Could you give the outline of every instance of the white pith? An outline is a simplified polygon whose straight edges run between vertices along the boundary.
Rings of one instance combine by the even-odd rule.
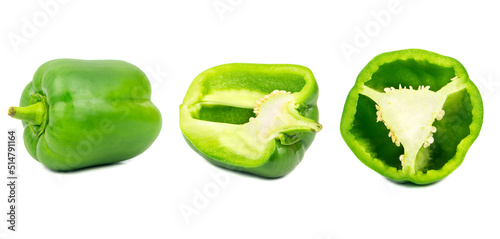
[[[365,95],[375,101],[377,122],[382,121],[389,130],[388,136],[396,146],[400,147],[402,145],[404,148],[404,154],[399,157],[404,172],[411,174],[416,172],[415,163],[418,153],[421,147],[428,148],[434,141],[433,134],[437,131],[436,127],[432,126],[435,120],[440,120],[445,117],[445,113],[442,109],[448,95],[464,88],[461,82],[460,78],[454,77],[449,83],[436,92],[431,90],[429,86],[420,86],[416,89],[409,87],[399,85],[398,88],[391,87],[385,88],[383,93],[374,90],[364,85],[361,94]]]
[[[256,136],[258,144],[277,137],[280,133],[295,130],[312,130],[318,132],[322,127],[315,121],[299,115],[294,105],[294,99],[290,92],[275,90],[270,94],[256,100],[254,111],[256,117],[250,118],[248,123],[245,124],[249,130],[247,134]]]

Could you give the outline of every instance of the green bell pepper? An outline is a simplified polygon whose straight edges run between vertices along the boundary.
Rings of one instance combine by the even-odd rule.
[[[203,72],[194,79],[188,90],[183,102],[180,106],[180,127],[187,142],[193,149],[210,162],[219,166],[271,178],[283,176],[292,171],[302,159],[306,150],[312,142],[315,136],[315,132],[319,132],[322,127],[318,122],[318,109],[316,105],[318,94],[318,89],[314,76],[308,68],[296,65],[248,64],[227,64],[214,67]]]
[[[32,157],[50,169],[60,171],[67,171],[92,166],[112,163],[128,159],[140,154],[150,146],[159,134],[161,127],[161,114],[151,101],[151,86],[145,74],[135,66],[126,62],[113,60],[94,60],[56,59],[48,62],[39,67],[34,76],[33,80],[27,85],[22,94],[19,107],[10,107],[8,114],[14,118],[20,119],[25,128],[23,138],[27,150]]]
[[[415,49],[410,49],[380,54],[368,63],[360,73],[346,100],[340,127],[344,140],[361,162],[389,179],[402,182],[409,181],[418,184],[428,184],[446,177],[462,163],[467,151],[479,134],[483,119],[483,107],[480,93],[470,78],[461,63],[454,59],[431,52]]]

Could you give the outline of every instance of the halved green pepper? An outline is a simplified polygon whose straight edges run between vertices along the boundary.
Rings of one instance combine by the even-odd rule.
[[[259,176],[272,178],[282,176],[292,171],[302,159],[306,150],[312,142],[316,132],[320,131],[322,127],[318,122],[318,109],[316,105],[318,94],[318,88],[312,72],[306,67],[295,65],[239,64],[227,64],[208,69],[195,78],[189,88],[180,109],[180,127],[189,145],[197,152],[213,164],[235,170],[248,172]]]
[[[462,64],[455,59],[424,50],[409,49],[381,54],[368,63],[358,76],[355,85],[348,95],[343,112],[340,129],[344,140],[354,153],[364,164],[388,178],[397,181],[408,181],[418,184],[428,184],[446,177],[462,163],[468,149],[479,134],[483,119],[483,108],[481,96]]]
[[[33,79],[26,87],[21,96],[20,107],[10,107],[9,115],[22,121],[24,128],[24,143],[31,156],[50,169],[60,171],[67,171],[97,165],[113,163],[134,157],[147,149],[157,137],[161,128],[161,114],[151,101],[151,86],[145,74],[138,68],[128,62],[113,60],[92,60],[58,59],[47,62],[38,68]]]

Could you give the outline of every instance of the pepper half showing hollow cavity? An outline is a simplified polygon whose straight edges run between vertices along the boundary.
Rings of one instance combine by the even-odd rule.
[[[427,184],[443,178],[449,174],[461,164],[469,147],[478,135],[482,124],[483,111],[481,96],[462,65],[454,59],[423,50],[410,49],[382,54],[374,58],[361,72],[347,99],[341,123],[341,132],[347,144],[361,161],[376,171],[389,178],[398,181],[409,181],[419,184]]]
[[[59,171],[68,171],[96,165],[113,163],[131,158],[143,152],[154,142],[160,131],[162,122],[160,112],[151,101],[151,86],[145,74],[138,68],[128,62],[113,60],[92,60],[58,59],[47,62],[38,68],[33,79],[26,87],[21,96],[20,107],[10,107],[8,114],[14,118],[21,120],[24,127],[24,143],[31,156],[48,168]]]
[[[197,152],[213,164],[235,170],[247,172],[264,177],[279,177],[291,172],[302,159],[305,152],[312,142],[316,132],[320,131],[322,127],[318,122],[318,110],[316,103],[318,96],[318,88],[312,72],[308,68],[295,65],[237,64],[226,64],[209,69],[195,78],[190,87],[180,108],[180,127],[189,145]]]

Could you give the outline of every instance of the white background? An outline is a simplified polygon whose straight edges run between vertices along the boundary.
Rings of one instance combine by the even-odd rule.
[[[71,0],[58,2],[47,11],[42,5],[55,0],[25,1],[4,1],[0,3],[0,44],[1,110],[18,104],[22,90],[42,63],[56,58],[119,59],[135,64],[148,74],[154,89],[152,99],[163,114],[163,128],[156,142],[142,155],[119,164],[68,173],[52,172],[31,158],[24,149],[22,137],[18,137],[18,232],[12,233],[6,231],[7,186],[0,186],[0,237],[7,238],[295,238],[327,239],[350,238],[500,238],[499,154],[500,114],[499,29],[500,17],[496,1],[299,1],[285,0],[123,1]],[[344,101],[359,72],[371,58],[383,52],[408,48],[421,48],[456,58],[464,65],[483,95],[485,112],[482,132],[469,151],[462,165],[443,181],[422,187],[395,184],[363,165],[353,154],[341,138],[339,127]],[[231,62],[264,63],[289,63],[307,66],[312,70],[320,87],[320,121],[324,126],[298,167],[287,176],[276,180],[266,180],[220,169],[207,162],[186,145],[178,126],[178,108],[192,79],[204,70],[217,65]],[[6,115],[1,117],[1,149],[0,180],[6,180],[6,130],[14,128],[22,136],[22,124]],[[185,217],[179,210],[191,206],[198,214]],[[348,45],[358,49],[351,55],[344,54],[341,47]],[[27,35],[22,32],[29,24],[37,24],[36,30]],[[217,184],[210,174],[219,175],[225,182]],[[24,38],[23,42],[11,43],[13,36]],[[368,34],[363,41],[356,41],[358,36]],[[209,197],[205,202],[197,192]],[[218,11],[213,4],[226,8]],[[209,188],[209,196],[202,192]],[[377,20],[381,13],[386,18]]]

